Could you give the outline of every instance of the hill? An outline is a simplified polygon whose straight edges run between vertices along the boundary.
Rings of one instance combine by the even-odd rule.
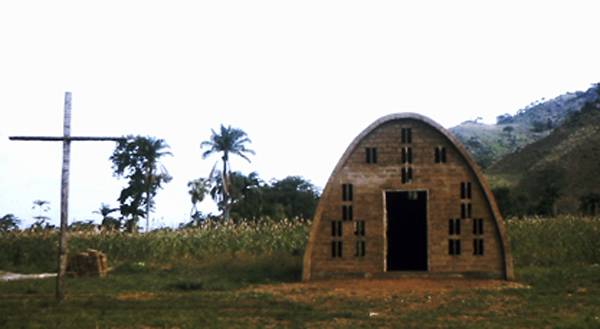
[[[496,188],[496,194],[502,210],[511,214],[545,214],[565,212],[571,213],[583,210],[595,213],[600,209],[600,97],[596,97],[594,101],[586,103],[580,111],[572,111],[558,119],[563,122],[546,137],[532,143],[515,152],[504,157],[486,170],[491,182]],[[599,88],[596,95],[600,95]]]
[[[600,86],[597,84],[584,92],[567,93],[550,100],[543,99],[532,103],[517,112],[514,116],[507,113],[498,116],[496,124],[486,124],[476,121],[466,121],[449,130],[466,146],[481,167],[488,167],[506,155],[519,150],[525,146],[549,135],[555,128],[560,126],[571,115],[579,111],[587,103],[596,101],[599,97],[597,91]]]

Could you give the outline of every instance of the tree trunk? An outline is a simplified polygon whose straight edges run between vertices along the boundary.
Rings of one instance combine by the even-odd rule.
[[[146,233],[150,232],[149,231],[149,223],[150,207],[151,197],[150,192],[152,184],[152,180],[153,176],[152,168],[151,166],[148,170],[147,183],[146,181],[147,186],[146,193],[146,215]]]
[[[61,200],[60,223],[60,233],[58,255],[58,269],[56,285],[56,299],[60,302],[64,300],[65,291],[64,290],[64,278],[66,273],[68,256],[67,252],[68,252],[67,244],[68,240],[68,208],[69,186],[70,149],[70,140],[66,138],[70,137],[71,125],[71,92],[65,92],[63,137],[66,139],[63,140],[63,160],[61,174]]]
[[[227,169],[228,158],[228,154],[229,153],[225,152],[222,158],[223,162],[223,217],[224,221],[229,221],[230,214],[229,195],[229,185],[228,187],[229,181],[229,177]]]

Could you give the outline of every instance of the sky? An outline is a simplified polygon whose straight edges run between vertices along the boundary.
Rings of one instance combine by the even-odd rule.
[[[379,117],[396,112],[420,112],[448,128],[478,117],[492,124],[497,114],[514,113],[533,101],[589,88],[592,83],[600,82],[600,49],[597,20],[599,1],[328,1],[247,1],[9,1],[0,1],[0,216],[12,212],[28,227],[38,213],[32,210],[33,200],[49,200],[52,224],[59,224],[61,144],[56,142],[17,142],[7,140],[12,135],[62,135],[64,91],[73,92],[72,134],[97,136],[150,135],[165,139],[174,155],[162,161],[174,178],[157,196],[157,210],[152,216],[152,227],[173,226],[188,220],[191,206],[186,182],[207,175],[218,157],[202,159],[200,145],[220,123],[243,129],[253,141],[250,147],[257,152],[250,163],[233,158],[232,167],[245,173],[255,171],[265,180],[299,174],[322,189],[336,163],[354,137]],[[125,182],[113,177],[109,158],[115,145],[109,142],[75,142],[72,146],[70,198],[70,221],[95,219],[98,223],[101,216],[91,213],[103,203],[118,206],[116,200]],[[203,211],[217,211],[209,199],[202,204]]]

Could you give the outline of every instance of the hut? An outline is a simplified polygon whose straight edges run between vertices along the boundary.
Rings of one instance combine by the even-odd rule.
[[[481,171],[461,144],[445,129],[427,117],[413,113],[399,113],[382,117],[367,128],[351,143],[334,169],[323,192],[315,213],[303,263],[303,280],[347,276],[447,275],[465,275],[509,280],[513,278],[512,258],[503,221],[493,196]]]

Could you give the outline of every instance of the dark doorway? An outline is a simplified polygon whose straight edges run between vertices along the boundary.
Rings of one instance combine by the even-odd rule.
[[[406,191],[404,192],[386,192],[387,224],[387,271],[427,271],[427,193],[424,191]]]

